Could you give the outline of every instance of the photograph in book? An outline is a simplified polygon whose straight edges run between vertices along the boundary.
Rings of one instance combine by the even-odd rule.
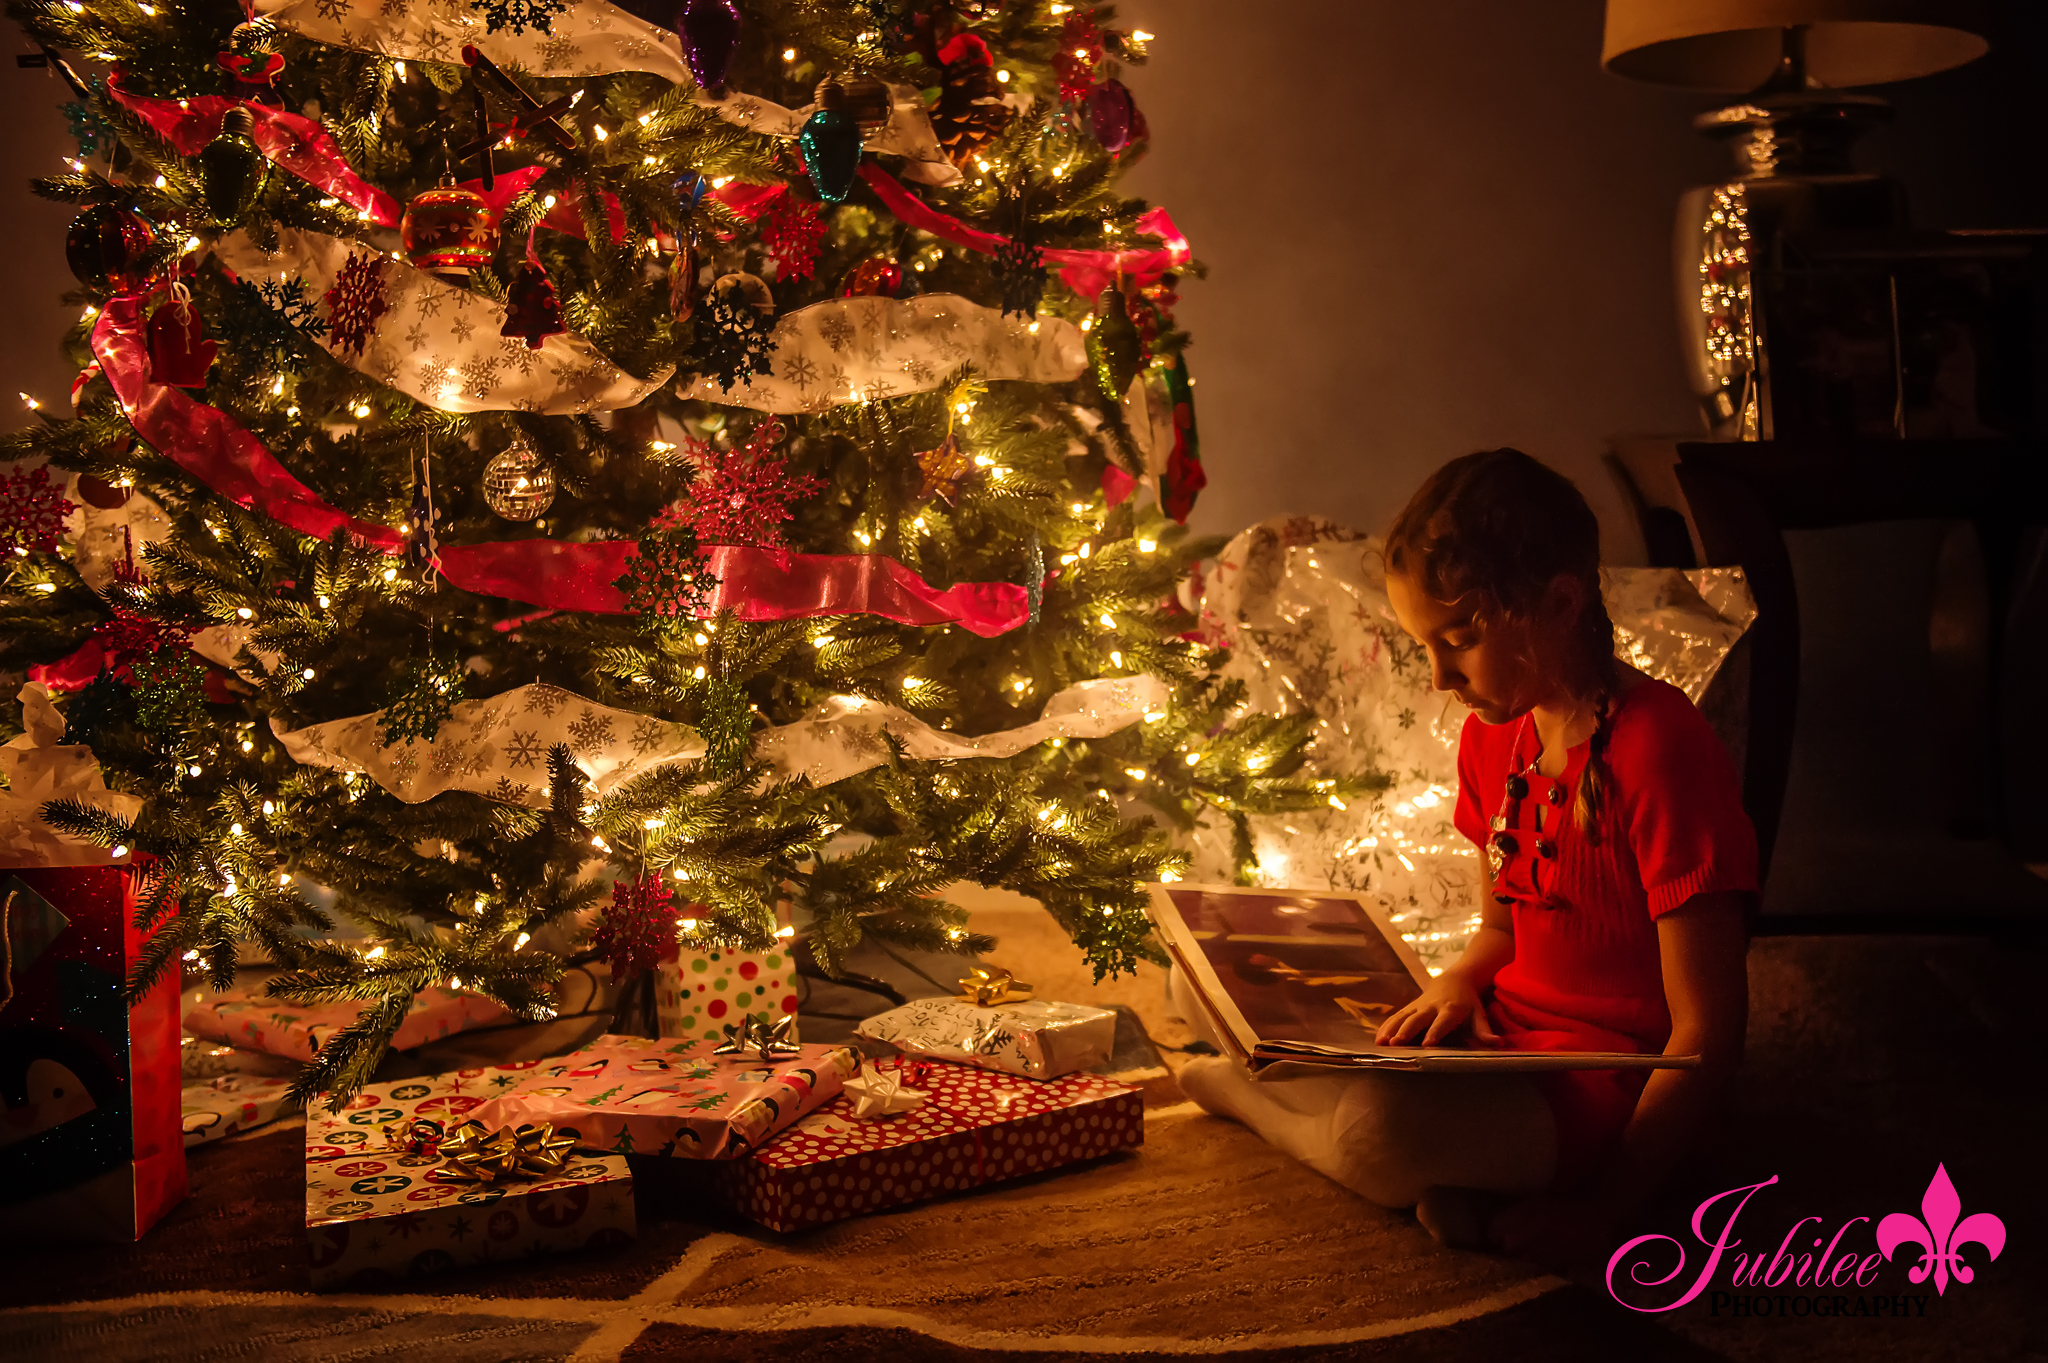
[[[1426,1070],[1527,1070],[1691,1067],[1698,1057],[1574,1051],[1526,1051],[1375,1044],[1375,1032],[1385,1020],[1421,994],[1431,978],[1415,953],[1368,897],[1337,892],[1176,883],[1150,885],[1151,918],[1163,942],[1207,1015],[1203,1020],[1232,1055],[1262,1077],[1284,1078],[1299,1065]]]

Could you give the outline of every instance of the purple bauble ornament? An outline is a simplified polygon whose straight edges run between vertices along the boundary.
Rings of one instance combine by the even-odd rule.
[[[734,0],[685,0],[676,15],[675,28],[681,38],[685,57],[693,75],[705,89],[715,92],[723,88],[739,40],[741,17]]]
[[[1119,152],[1129,144],[1138,115],[1133,97],[1121,81],[1111,78],[1091,90],[1087,97],[1087,111],[1093,135],[1102,147],[1111,152]]]

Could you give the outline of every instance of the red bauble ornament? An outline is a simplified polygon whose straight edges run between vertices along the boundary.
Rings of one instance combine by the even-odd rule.
[[[506,321],[500,331],[503,337],[523,339],[529,349],[540,349],[545,338],[565,332],[559,300],[555,289],[544,268],[537,261],[529,260],[521,264],[510,285]]]
[[[873,258],[862,262],[849,272],[843,287],[843,296],[893,296],[902,283],[902,269],[896,262],[879,258]]]
[[[201,313],[188,297],[173,296],[158,307],[149,317],[146,332],[152,382],[177,388],[204,388],[208,371],[216,356],[217,343],[205,338]]]
[[[102,203],[89,205],[75,218],[67,233],[66,252],[68,265],[81,282],[97,292],[127,293],[139,290],[145,280],[144,263],[155,243],[155,230],[149,222],[129,207]]]
[[[451,177],[444,177],[440,184],[413,197],[401,221],[401,237],[411,262],[420,269],[441,273],[463,275],[490,262],[498,243],[498,216],[480,194],[457,186]]]

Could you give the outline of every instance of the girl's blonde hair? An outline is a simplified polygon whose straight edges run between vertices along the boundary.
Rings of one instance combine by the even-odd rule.
[[[1580,583],[1582,605],[1576,627],[1561,654],[1568,690],[1598,707],[1596,727],[1574,802],[1575,819],[1590,841],[1599,842],[1601,817],[1613,783],[1604,756],[1619,676],[1614,650],[1614,629],[1601,595],[1598,522],[1581,493],[1569,479],[1519,450],[1503,448],[1454,459],[1429,477],[1394,521],[1386,536],[1385,559],[1388,571],[1406,577],[1431,598],[1447,604],[1469,602],[1482,625],[1533,618],[1551,585],[1562,576]]]

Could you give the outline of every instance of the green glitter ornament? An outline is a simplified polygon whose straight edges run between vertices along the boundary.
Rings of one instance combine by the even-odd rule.
[[[454,705],[466,697],[466,672],[451,659],[439,658],[431,654],[410,658],[381,716],[379,727],[379,746],[388,747],[417,738],[432,742],[442,724],[449,718]]]
[[[1104,289],[1098,299],[1096,320],[1087,335],[1088,356],[1100,390],[1111,402],[1120,402],[1144,364],[1143,344],[1121,289],[1112,286]]]
[[[752,704],[744,688],[736,681],[726,678],[714,678],[708,683],[699,730],[707,745],[706,766],[714,775],[723,775],[737,766],[746,753],[752,728]]]
[[[204,720],[206,664],[188,648],[171,646],[133,659],[128,665],[132,681],[135,720],[141,727],[161,736],[197,728]]]

